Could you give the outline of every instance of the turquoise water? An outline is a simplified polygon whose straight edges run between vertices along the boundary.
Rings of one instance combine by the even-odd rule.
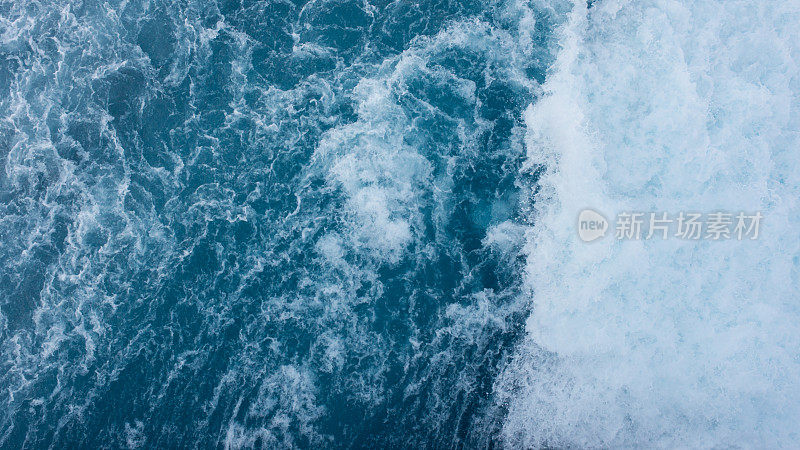
[[[800,448],[800,189],[800,2],[724,0],[433,0],[357,1],[347,0],[0,0],[0,448]],[[758,240],[578,240],[575,219],[587,207],[612,217],[622,211],[759,211],[765,220]]]
[[[488,445],[495,438],[503,415],[491,396],[493,380],[521,334],[528,307],[519,299],[524,211],[535,171],[520,171],[524,156],[522,110],[536,98],[552,55],[552,30],[567,9],[496,2],[433,1],[368,3],[357,1],[90,1],[6,1],[1,3],[0,142],[5,169],[0,180],[0,287],[2,336],[0,440],[3,447],[90,446],[333,446],[338,447]],[[532,29],[520,29],[524,19],[536,21]]]

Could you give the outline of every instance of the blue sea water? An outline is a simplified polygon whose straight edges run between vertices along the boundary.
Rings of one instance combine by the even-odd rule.
[[[3,447],[333,446],[338,447],[490,445],[503,417],[491,396],[493,380],[523,331],[527,308],[520,298],[524,207],[536,173],[520,171],[524,157],[522,110],[536,98],[553,54],[553,30],[567,6],[452,0],[376,2],[350,1],[16,1],[1,2],[0,143],[4,167],[0,180],[0,333],[0,442]]]
[[[800,444],[800,196],[800,43],[798,2],[575,0],[0,0],[0,431],[1,448],[283,448],[794,447]],[[578,242],[574,228],[577,212],[588,205],[603,210],[760,210],[766,217],[761,239],[753,242]]]

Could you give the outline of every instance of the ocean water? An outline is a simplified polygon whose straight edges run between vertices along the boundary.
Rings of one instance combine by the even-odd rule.
[[[527,166],[546,167],[534,205],[534,223],[526,247],[526,273],[533,305],[523,341],[497,383],[497,393],[511,405],[501,433],[512,446],[636,448],[798,448],[800,440],[800,172],[800,2],[701,1],[697,2],[654,1],[603,1],[574,7],[561,33],[561,49],[544,89],[547,94],[525,111]],[[764,218],[759,239],[739,241],[603,240],[587,245],[574,237],[577,212],[588,206],[611,215],[624,211],[760,211]]]
[[[311,0],[0,0],[0,399],[0,448],[281,448],[798,447],[800,439],[800,108],[800,2],[563,0]],[[625,210],[760,210],[766,219],[758,241],[601,241],[588,246],[577,239],[574,220],[584,206],[612,213]]]

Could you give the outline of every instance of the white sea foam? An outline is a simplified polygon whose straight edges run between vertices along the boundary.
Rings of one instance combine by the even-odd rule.
[[[562,49],[545,87],[548,96],[527,110],[529,164],[545,166],[528,246],[528,273],[533,305],[524,343],[497,386],[499,398],[510,407],[502,436],[511,446],[652,447],[800,447],[800,306],[798,272],[800,261],[800,169],[796,152],[800,149],[800,66],[800,2],[703,2],[606,0],[589,9],[579,0],[562,32]],[[761,210],[765,217],[760,240],[747,242],[617,241],[610,237],[588,246],[580,241],[575,230],[576,215],[587,206],[612,216],[621,210]]]
[[[433,37],[419,39],[401,55],[384,62],[377,77],[362,79],[352,93],[357,102],[358,121],[336,128],[327,133],[316,152],[315,159],[324,167],[330,184],[341,188],[346,197],[345,212],[348,216],[348,241],[353,248],[379,260],[396,262],[424,227],[421,211],[427,200],[424,195],[432,190],[439,201],[437,192],[449,193],[453,182],[445,175],[434,180],[434,169],[430,160],[409,142],[421,141],[419,125],[397,99],[414,95],[410,86],[421,82],[434,84],[450,98],[449,106],[458,106],[452,111],[438,110],[434,100],[423,97],[416,100],[425,114],[438,115],[438,119],[456,123],[458,145],[469,148],[472,140],[490,124],[471,118],[458,117],[459,107],[466,111],[477,111],[481,105],[475,94],[476,84],[431,63],[431,59],[456,49],[484,54],[490,66],[494,64],[504,68],[502,75],[510,82],[534,92],[537,86],[522,74],[519,65],[525,53],[523,48],[518,54],[511,35],[480,21],[457,23]],[[499,203],[492,205],[497,210],[513,208]]]

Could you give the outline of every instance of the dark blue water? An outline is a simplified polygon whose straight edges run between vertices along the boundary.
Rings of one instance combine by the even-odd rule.
[[[522,113],[536,98],[554,53],[553,29],[566,12],[561,3],[439,0],[389,1],[60,1],[0,0],[0,349],[0,447],[459,447],[482,447],[496,445],[505,410],[493,395],[493,383],[523,332],[529,304],[521,297],[524,232],[538,171],[524,166]]]

